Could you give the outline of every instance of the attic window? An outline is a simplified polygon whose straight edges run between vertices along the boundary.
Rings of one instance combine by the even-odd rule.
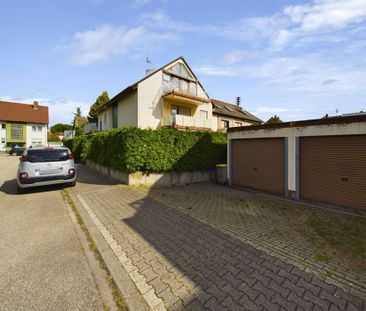
[[[186,78],[193,79],[193,78],[189,73],[185,66],[183,64],[179,63],[175,65],[171,68],[171,71],[176,74]]]
[[[232,112],[234,111],[234,110],[227,106],[225,106],[226,109]]]

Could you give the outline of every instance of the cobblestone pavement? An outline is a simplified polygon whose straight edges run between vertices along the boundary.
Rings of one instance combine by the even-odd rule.
[[[155,310],[366,310],[365,303],[359,298],[355,298],[334,285],[328,284],[317,277],[260,250],[213,227],[165,205],[142,193],[123,186],[111,186],[89,189],[85,184],[76,186],[75,193],[112,248],[122,264],[151,308]]]
[[[139,190],[160,201],[183,212],[194,216],[220,229],[229,231],[235,236],[252,242],[255,246],[281,257],[291,258],[301,268],[306,266],[321,273],[331,281],[345,283],[340,285],[344,285],[355,292],[362,291],[366,294],[366,261],[365,257],[358,258],[346,250],[335,249],[332,245],[321,239],[313,232],[307,222],[312,217],[321,217],[321,219],[334,219],[334,223],[341,220],[355,217],[335,213],[329,210],[317,208],[310,208],[304,205],[274,198],[270,198],[252,193],[212,184],[203,183],[179,187],[151,188],[139,188]],[[366,218],[363,222],[366,231]]]

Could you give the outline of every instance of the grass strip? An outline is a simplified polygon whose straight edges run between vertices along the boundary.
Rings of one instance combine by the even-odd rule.
[[[78,223],[86,236],[86,237],[90,250],[94,253],[95,257],[99,264],[100,268],[106,272],[107,276],[107,281],[112,291],[112,295],[115,302],[119,311],[127,311],[127,307],[124,299],[121,293],[115,283],[104,261],[93,240],[86,225],[83,220],[77,208],[66,189],[63,189],[62,194],[63,200],[71,207],[74,213]]]

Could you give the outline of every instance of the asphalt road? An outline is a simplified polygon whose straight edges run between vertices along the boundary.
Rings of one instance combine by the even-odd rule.
[[[70,211],[63,201],[61,195],[62,187],[38,189],[23,195],[16,195],[16,171],[19,157],[11,157],[0,154],[0,310],[103,310],[103,302],[95,281],[95,275],[89,265],[69,213]]]

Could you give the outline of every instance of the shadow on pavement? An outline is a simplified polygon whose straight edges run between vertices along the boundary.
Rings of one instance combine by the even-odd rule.
[[[84,184],[103,185],[115,185],[120,184],[120,182],[108,176],[102,174],[96,171],[89,168],[85,165],[79,164],[76,165],[77,173],[77,182],[80,183]]]
[[[32,193],[45,192],[53,191],[57,190],[61,190],[69,185],[65,184],[61,184],[59,185],[54,185],[38,187],[30,188],[26,189],[24,194]],[[0,192],[2,192],[8,195],[23,195],[17,193],[17,183],[16,179],[10,179],[12,180],[5,181],[1,187],[0,188]]]

